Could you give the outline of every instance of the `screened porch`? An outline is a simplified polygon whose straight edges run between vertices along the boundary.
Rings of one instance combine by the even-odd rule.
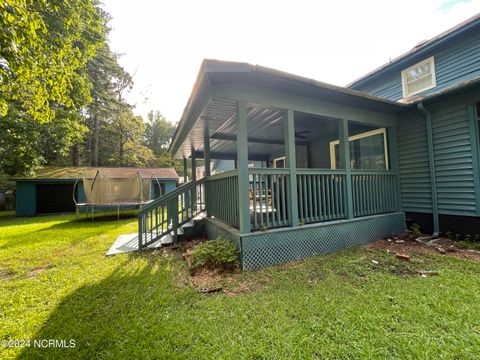
[[[191,149],[190,163],[193,169],[200,158],[205,160],[205,190],[207,215],[239,229],[240,233],[245,233],[283,227],[294,227],[309,224],[356,218],[399,211],[398,178],[396,167],[396,142],[395,127],[390,126],[388,121],[355,121],[297,111],[270,108],[239,102],[212,99],[203,112],[218,120],[223,113],[222,125],[204,137],[203,143]],[[184,164],[188,168],[188,161],[185,157]]]

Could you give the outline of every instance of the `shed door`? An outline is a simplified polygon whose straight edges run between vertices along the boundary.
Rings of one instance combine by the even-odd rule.
[[[65,212],[75,212],[75,204],[72,197],[73,191],[73,184],[36,184],[36,214],[60,213]]]
[[[155,199],[165,194],[165,183],[159,183],[155,182],[154,184],[153,182],[153,199]]]

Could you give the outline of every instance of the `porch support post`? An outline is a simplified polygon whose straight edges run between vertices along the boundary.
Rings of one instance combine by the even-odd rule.
[[[204,184],[204,192],[205,210],[206,216],[209,217],[208,202],[207,203],[208,198],[207,193],[208,189],[208,185],[207,181],[211,174],[210,157],[210,141],[208,128],[205,129],[204,140],[204,156],[205,176],[206,180]]]
[[[195,182],[196,180],[196,156],[195,151],[192,147],[191,156],[191,167],[192,173],[191,178],[192,176],[192,182]]]
[[[284,124],[285,148],[286,162],[286,166],[289,170],[289,179],[290,177],[288,192],[288,197],[289,207],[291,210],[291,226],[295,227],[299,225],[298,212],[298,205],[297,182],[296,156],[295,135],[294,114],[293,110],[287,110],[287,115]]]
[[[353,209],[352,177],[351,175],[350,160],[349,135],[348,124],[348,120],[342,118],[339,122],[339,145],[340,161],[341,165],[345,170],[345,202],[346,214],[348,220],[354,218]]]
[[[184,184],[187,183],[188,177],[187,175],[188,171],[188,161],[186,157],[183,157],[183,163],[184,179]]]
[[[191,158],[192,178],[192,182],[196,182],[196,158],[195,149],[192,148],[191,153]],[[192,217],[195,212],[196,202],[196,186],[193,186],[191,190],[191,205]]]
[[[204,136],[204,153],[205,173],[205,177],[209,177],[211,175],[210,162],[211,161],[210,156],[210,140],[209,136],[208,129],[207,129]]]
[[[246,104],[242,102],[237,102],[237,109],[237,157],[238,179],[239,228],[241,234],[250,233],[250,220],[249,197],[249,186],[248,163],[248,150],[247,127],[247,121]]]

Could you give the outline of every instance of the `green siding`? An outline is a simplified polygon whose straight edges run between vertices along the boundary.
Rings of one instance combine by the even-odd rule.
[[[448,215],[473,216],[477,215],[476,197],[475,193],[478,182],[475,175],[478,171],[477,166],[473,161],[477,151],[475,141],[478,136],[475,126],[471,124],[468,104],[476,93],[472,93],[450,98],[446,100],[425,104],[425,108],[431,113],[432,119],[433,151],[434,157],[438,207],[439,214]],[[415,109],[399,116],[398,138],[400,178],[403,211],[431,213],[431,188],[427,148],[425,118]]]
[[[436,86],[420,93],[422,96],[432,94],[451,86],[480,76],[480,33],[476,33],[467,35],[453,43],[441,47],[421,56],[412,55],[409,61],[399,68],[394,65],[390,71],[379,76],[372,75],[371,79],[364,83],[351,85],[351,88],[357,90],[393,100],[400,100],[403,96],[401,75],[401,71],[433,55],[435,60]]]
[[[16,188],[16,216],[31,216],[35,215],[35,210],[36,190],[34,182],[25,182],[17,181]]]
[[[446,105],[442,103],[431,107],[434,149],[435,167],[439,213],[442,214],[476,216],[476,208],[472,151],[468,113],[468,107],[464,100]]]
[[[416,110],[400,115],[398,125],[398,146],[400,178],[401,199],[403,211],[430,213],[432,212],[432,207],[431,184],[429,172],[429,165],[427,144],[425,118]]]
[[[168,193],[174,190],[175,190],[176,186],[176,182],[175,180],[173,181],[164,181],[165,185],[165,193]]]

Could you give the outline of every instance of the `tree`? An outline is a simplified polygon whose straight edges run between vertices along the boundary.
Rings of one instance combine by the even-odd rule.
[[[86,129],[82,124],[82,109],[91,99],[89,94],[90,84],[86,71],[87,62],[105,41],[107,31],[105,14],[99,10],[96,0],[5,0],[0,3],[0,79],[0,131],[7,135],[0,138],[0,171],[12,174],[19,172],[32,172],[36,168],[68,153],[74,143],[82,137]]]
[[[160,155],[165,154],[167,150],[172,138],[175,131],[176,126],[170,122],[158,111],[153,111],[153,110],[148,113],[147,118],[147,122],[145,130],[145,140],[146,144],[156,155]]]
[[[170,144],[176,128],[176,125],[167,120],[159,111],[152,111],[147,114],[147,122],[145,126],[145,144],[155,154],[156,166],[161,167],[174,167],[179,174],[183,175],[183,162],[180,160],[175,160],[168,152],[168,148]]]
[[[56,117],[51,121],[44,123],[40,123],[27,114],[17,113],[16,116],[8,116],[3,118],[0,122],[0,133],[5,134],[4,136],[0,136],[0,168],[2,172],[12,175],[19,173],[31,173],[40,166],[54,161],[59,158],[67,156],[73,144],[79,140],[86,129],[75,119],[65,118],[61,116]]]
[[[77,110],[84,106],[84,101],[78,103],[74,100],[88,97],[89,82],[81,71],[100,45],[105,42],[105,32],[104,19],[98,9],[96,0],[5,0],[0,3],[0,63],[0,117],[17,112],[25,113],[36,121],[43,122],[52,121],[56,115],[56,110],[60,107]],[[76,98],[71,96],[71,91],[75,86],[75,91],[84,95]]]
[[[133,81],[129,73],[124,70],[118,63],[118,55],[112,52],[107,43],[104,46],[100,48],[95,57],[90,60],[87,65],[88,76],[92,84],[92,87],[90,92],[92,100],[87,107],[86,112],[86,124],[89,129],[87,137],[86,149],[88,156],[88,162],[90,166],[98,166],[102,163],[99,152],[100,144],[100,133],[102,128],[106,126],[115,119],[119,119],[131,107],[123,101],[123,92],[133,86]]]
[[[145,125],[142,118],[134,115],[131,109],[125,109],[105,127],[108,135],[104,137],[113,148],[104,152],[111,154],[109,161],[110,164],[118,166],[155,166],[155,156],[152,150],[145,146],[143,142],[143,137],[145,129]]]

